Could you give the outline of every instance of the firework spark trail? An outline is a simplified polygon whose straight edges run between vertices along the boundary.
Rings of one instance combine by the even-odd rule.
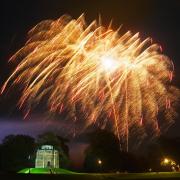
[[[26,106],[28,113],[34,105],[35,105],[47,96],[47,105],[51,112],[55,112],[62,113],[64,109],[69,109],[68,116],[74,119],[77,104],[81,104],[79,111],[85,115],[85,128],[92,124],[99,123],[100,117],[104,116],[104,122],[110,121],[114,122],[114,130],[118,137],[122,138],[126,137],[128,143],[129,130],[134,124],[144,128],[145,133],[147,124],[154,127],[155,134],[159,133],[160,125],[157,119],[157,112],[164,112],[165,116],[163,124],[168,125],[172,123],[175,112],[173,108],[175,104],[179,90],[169,84],[171,80],[172,82],[174,66],[171,60],[161,53],[161,46],[152,43],[152,39],[148,38],[143,41],[139,38],[139,33],[133,34],[129,31],[120,36],[119,30],[113,31],[110,26],[106,28],[94,21],[87,27],[83,15],[76,20],[65,15],[54,21],[50,20],[43,21],[30,30],[28,34],[29,38],[25,46],[16,53],[10,60],[20,62],[12,74],[4,84],[2,91],[14,84],[22,84],[24,87],[22,95],[19,101],[19,108]]]

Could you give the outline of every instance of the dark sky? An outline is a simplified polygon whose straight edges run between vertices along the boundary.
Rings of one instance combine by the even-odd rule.
[[[112,18],[113,20],[113,28],[118,28],[122,23],[125,30],[131,30],[134,32],[140,32],[141,37],[145,37],[149,36],[153,38],[154,42],[161,44],[164,53],[172,59],[175,65],[175,78],[173,83],[180,86],[180,79],[179,75],[180,67],[180,44],[179,46],[180,38],[180,0],[174,0],[164,1],[158,0],[116,0],[49,0],[1,0],[0,9],[0,23],[1,21],[0,30],[0,84],[1,86],[12,70],[12,66],[7,63],[8,59],[25,43],[27,31],[43,19],[55,19],[64,14],[68,14],[75,18],[79,17],[84,12],[88,23],[97,18],[101,13],[102,21],[105,25],[109,23]],[[16,101],[18,94],[17,92],[12,92],[13,95],[4,97],[5,96],[0,97],[0,117],[1,139],[5,134],[14,132],[16,133],[20,132],[24,133],[23,125],[17,128],[13,124],[9,123],[12,121],[20,124],[22,120],[21,117],[21,112],[18,112],[14,105]],[[177,121],[173,127],[169,130],[168,135],[180,136],[180,124],[177,117]],[[33,131],[28,130],[28,133],[33,133]],[[31,128],[35,131],[38,129]]]

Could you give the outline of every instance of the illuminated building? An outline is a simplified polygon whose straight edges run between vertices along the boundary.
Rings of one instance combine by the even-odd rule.
[[[42,145],[37,151],[36,156],[35,167],[38,168],[59,168],[59,152],[55,149],[54,148],[52,145]]]

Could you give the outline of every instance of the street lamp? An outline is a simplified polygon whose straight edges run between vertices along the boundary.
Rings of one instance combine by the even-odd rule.
[[[98,161],[97,161],[99,165],[102,165],[102,162],[99,158]]]
[[[170,168],[174,171],[179,171],[178,165],[179,167],[178,163],[177,165],[175,161],[169,158],[164,158],[161,163],[162,166],[172,167]]]
[[[101,159],[97,159],[97,163],[99,171],[102,172],[102,163],[103,163]]]
[[[171,161],[167,158],[164,158],[164,161],[163,161],[165,165],[166,165]]]

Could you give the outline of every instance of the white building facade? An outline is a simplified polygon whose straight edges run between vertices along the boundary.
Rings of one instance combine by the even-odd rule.
[[[38,149],[36,155],[35,168],[59,168],[59,152],[55,149],[54,148],[52,145],[42,145],[41,148]]]

